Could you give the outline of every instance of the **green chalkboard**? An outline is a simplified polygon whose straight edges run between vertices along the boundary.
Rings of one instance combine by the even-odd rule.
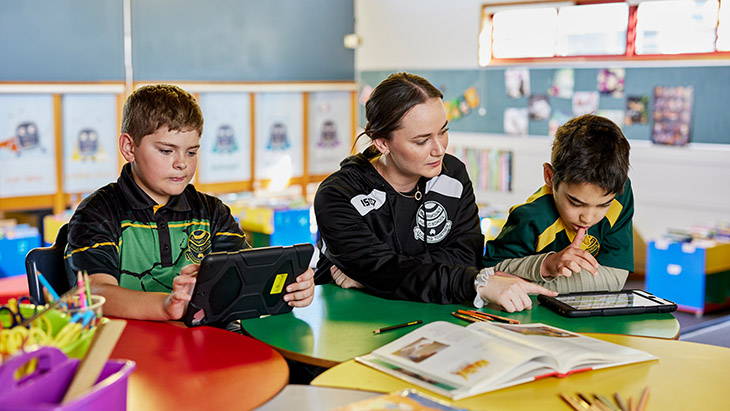
[[[692,86],[694,90],[690,141],[701,143],[730,144],[730,66],[701,66],[697,67],[631,67],[625,69],[625,89],[623,97],[615,97],[605,94],[600,95],[599,110],[626,110],[627,96],[648,96],[649,123],[644,124],[624,125],[623,130],[628,139],[651,140],[651,113],[655,86]],[[505,86],[505,68],[488,68],[476,70],[437,70],[412,72],[426,78],[443,91],[446,100],[457,98],[469,87],[477,87],[483,114],[476,110],[450,123],[450,130],[455,131],[493,133],[504,133],[504,111],[508,108],[528,108],[528,97],[508,97]],[[556,68],[529,68],[531,94],[548,94],[548,88],[552,85]],[[597,79],[600,68],[574,68],[574,91],[597,91]],[[361,73],[361,84],[374,87],[392,72],[386,71],[368,71]],[[568,98],[549,97],[549,101],[553,111],[572,112],[572,101]],[[529,120],[528,135],[548,135],[548,122]],[[364,109],[360,107],[360,120],[362,126],[365,122]]]

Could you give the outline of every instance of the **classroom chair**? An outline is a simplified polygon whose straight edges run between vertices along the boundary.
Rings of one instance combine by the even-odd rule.
[[[25,263],[30,296],[35,299],[38,303],[42,304],[46,303],[39,281],[37,273],[40,271],[50,284],[59,295],[63,294],[71,288],[67,275],[64,260],[64,254],[67,242],[68,224],[64,224],[59,230],[57,236],[53,245],[49,247],[41,247],[30,250],[26,256]]]

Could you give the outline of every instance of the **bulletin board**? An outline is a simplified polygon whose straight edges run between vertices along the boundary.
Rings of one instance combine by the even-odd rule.
[[[599,94],[598,111],[607,111],[607,117],[613,111],[626,110],[628,97],[647,96],[649,116],[647,123],[624,124],[622,128],[627,138],[638,140],[651,140],[653,121],[651,117],[654,100],[655,87],[691,87],[693,94],[690,127],[690,143],[730,144],[730,116],[727,111],[730,104],[730,66],[699,66],[695,67],[625,67],[624,89],[622,98],[609,94]],[[505,134],[505,111],[509,109],[528,109],[530,96],[509,97],[505,84],[505,68],[496,67],[476,70],[413,71],[413,73],[423,76],[443,92],[445,101],[456,99],[471,87],[475,87],[479,95],[479,106],[468,114],[450,122],[450,130],[457,131]],[[572,99],[550,96],[548,92],[555,78],[557,68],[534,68],[528,67],[530,94],[546,96],[553,112],[572,112]],[[598,91],[598,75],[602,68],[574,68],[574,92],[587,91]],[[360,87],[374,87],[392,72],[382,71],[368,71],[361,74]],[[549,121],[528,119],[527,134],[533,136],[549,136]],[[365,123],[364,107],[359,105],[359,122],[362,127]],[[604,68],[613,68],[610,64]]]

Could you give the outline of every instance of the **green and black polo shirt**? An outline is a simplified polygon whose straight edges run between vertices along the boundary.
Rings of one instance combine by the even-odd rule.
[[[506,259],[521,258],[530,255],[561,251],[572,243],[576,233],[571,227],[566,227],[561,218],[555,205],[552,189],[546,185],[529,197],[526,203],[512,207],[507,220],[499,235],[493,240],[487,242],[483,261],[486,267],[491,267]],[[581,249],[589,251],[602,266],[634,271],[633,252],[633,236],[632,219],[634,211],[631,183],[628,179],[623,192],[617,195],[612,202],[606,215],[600,222],[589,228],[581,245]]]
[[[123,288],[142,291],[171,292],[174,278],[185,265],[199,264],[203,257],[213,251],[233,251],[249,247],[240,226],[232,216],[228,207],[215,197],[198,192],[193,185],[188,185],[181,195],[172,196],[164,207],[156,204],[133,180],[130,165],[126,163],[117,182],[109,184],[93,193],[80,204],[69,223],[68,245],[66,251],[66,267],[71,279],[77,270],[86,270],[89,274],[104,273],[115,276]]]

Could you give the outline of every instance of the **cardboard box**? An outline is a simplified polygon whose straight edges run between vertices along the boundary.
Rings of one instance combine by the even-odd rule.
[[[646,264],[646,288],[649,292],[677,303],[679,310],[691,312],[701,315],[705,312],[716,310],[730,305],[730,244],[718,244],[694,245],[690,243],[673,243],[665,241],[653,241],[648,244]]]

